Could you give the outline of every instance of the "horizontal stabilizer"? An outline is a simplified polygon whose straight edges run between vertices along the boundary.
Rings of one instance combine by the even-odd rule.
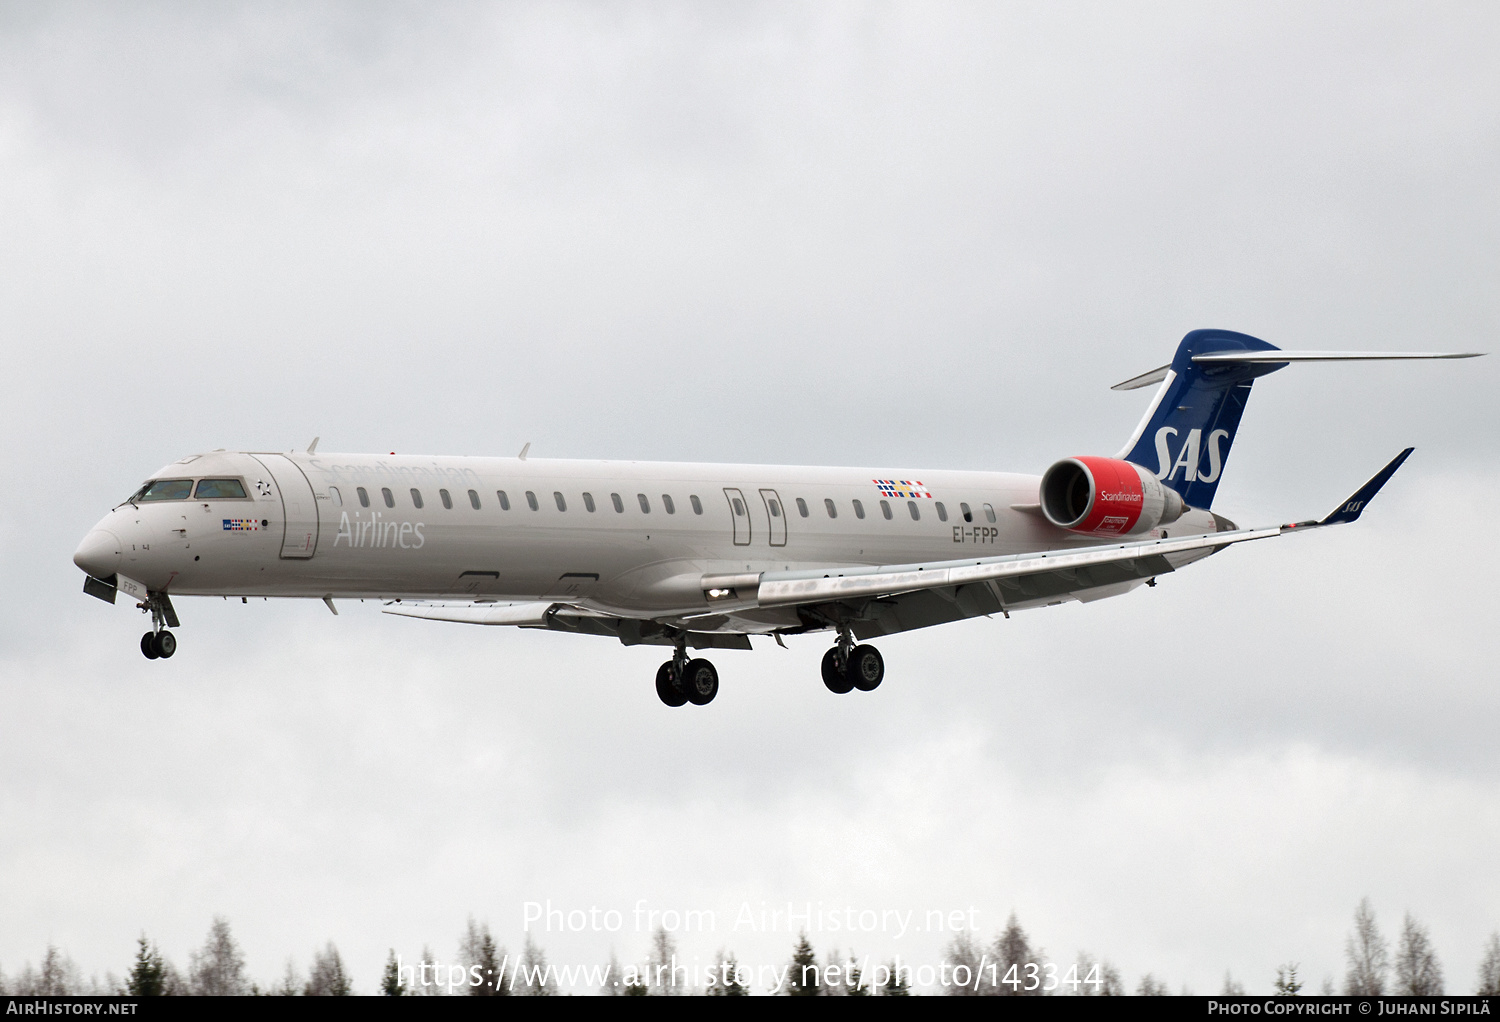
[[[1290,351],[1283,350],[1268,350],[1264,351],[1227,351],[1193,355],[1192,362],[1200,364],[1231,363],[1270,363],[1429,359],[1454,359],[1478,357],[1486,353],[1387,352]],[[1113,389],[1129,389],[1122,384]]]
[[[1191,361],[1200,364],[1229,363],[1249,364],[1253,363],[1268,364],[1300,362],[1407,360],[1418,359],[1454,359],[1478,357],[1486,353],[1469,352],[1451,353],[1429,352],[1369,352],[1302,351],[1268,350],[1264,351],[1231,351],[1215,352],[1192,356]],[[1111,386],[1110,390],[1123,391],[1139,389],[1161,383],[1171,368],[1170,363]]]
[[[1167,364],[1112,386],[1110,390],[1125,391],[1139,389],[1163,382],[1171,366]]]

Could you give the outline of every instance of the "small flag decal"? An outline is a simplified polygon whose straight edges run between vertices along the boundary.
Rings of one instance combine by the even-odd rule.
[[[899,499],[922,498],[930,499],[932,495],[929,491],[925,489],[920,481],[884,479],[877,479],[873,481],[882,496]]]

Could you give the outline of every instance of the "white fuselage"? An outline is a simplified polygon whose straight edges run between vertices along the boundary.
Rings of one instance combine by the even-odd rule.
[[[153,480],[237,479],[245,486],[245,498],[141,501],[122,503],[95,526],[118,541],[118,561],[102,558],[85,570],[102,579],[115,572],[172,595],[524,601],[554,599],[618,616],[664,618],[704,611],[704,575],[837,569],[986,557],[1108,542],[1057,529],[1035,512],[1039,477],[1006,473],[488,458],[214,452],[165,466]],[[1213,515],[1193,510],[1169,527],[1174,536],[1216,531]]]

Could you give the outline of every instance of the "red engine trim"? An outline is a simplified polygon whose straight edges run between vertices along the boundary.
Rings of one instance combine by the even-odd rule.
[[[1140,477],[1132,464],[1121,460],[1098,457],[1075,457],[1089,470],[1094,486],[1094,500],[1089,512],[1084,520],[1073,527],[1073,531],[1098,535],[1114,535],[1129,532],[1140,518],[1144,505],[1144,494]]]

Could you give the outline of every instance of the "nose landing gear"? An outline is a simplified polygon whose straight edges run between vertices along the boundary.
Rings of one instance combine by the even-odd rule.
[[[139,609],[152,615],[152,630],[143,635],[140,642],[141,653],[148,659],[167,659],[175,654],[178,645],[175,637],[166,627],[181,627],[169,598],[166,593],[149,593],[146,601],[138,605]]]
[[[142,636],[140,644],[142,653],[149,659],[164,659],[169,658],[175,653],[177,646],[176,640],[171,632],[164,629],[157,632],[147,632]]]

